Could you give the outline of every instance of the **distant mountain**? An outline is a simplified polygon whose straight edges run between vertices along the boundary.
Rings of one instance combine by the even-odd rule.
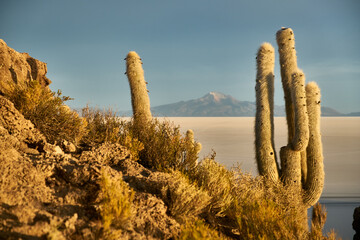
[[[328,107],[323,107],[322,105],[321,110],[322,116],[346,116],[346,115],[337,111],[333,109]]]
[[[179,117],[250,117],[255,116],[256,108],[255,102],[244,101],[240,101],[229,95],[218,92],[210,92],[201,98],[169,104],[154,107],[151,109],[154,116]],[[328,107],[322,107],[322,116],[348,116]],[[274,116],[285,116],[285,111],[284,106],[280,106],[274,105]],[[360,116],[360,113],[352,113],[352,116]]]
[[[348,114],[345,115],[350,117],[353,116],[351,117],[356,117],[360,116],[360,112],[352,112]]]
[[[224,117],[247,116],[255,116],[256,106],[254,102],[244,101],[240,101],[232,97],[232,96],[217,92],[211,92],[200,98],[187,101],[183,101],[171,104],[163,105],[152,108],[153,115],[156,116],[181,117]],[[284,111],[283,107],[275,106],[275,116],[279,116],[284,115]]]

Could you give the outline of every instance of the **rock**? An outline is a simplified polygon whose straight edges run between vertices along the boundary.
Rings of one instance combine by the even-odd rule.
[[[353,221],[352,226],[356,233],[355,234],[353,238],[355,240],[360,240],[360,206],[354,209],[353,217]]]
[[[44,149],[45,152],[49,154],[53,154],[57,155],[58,154],[63,155],[64,153],[60,147],[56,145],[51,145],[53,144],[46,143],[43,149]]]
[[[65,140],[63,140],[61,144],[61,146],[65,153],[72,153],[76,152],[76,146],[72,143]]]
[[[98,147],[94,148],[90,151],[84,151],[81,156],[80,159],[82,161],[94,161],[104,164],[115,165],[121,160],[130,158],[130,151],[128,150],[123,146],[119,144],[104,143]]]
[[[14,143],[13,147],[23,148],[27,148],[36,149],[39,151],[43,151],[43,148],[46,143],[46,139],[34,126],[29,120],[25,119],[23,115],[15,108],[13,103],[4,97],[0,95],[0,126],[10,135],[18,140],[18,143]]]
[[[42,86],[47,87],[51,82],[46,76],[47,71],[47,67],[46,63],[40,61],[33,58],[27,53],[20,53],[9,47],[7,45],[1,38],[0,41],[0,95],[7,95],[11,90],[11,86],[15,86],[19,88],[23,88],[26,87],[28,82],[32,80],[37,80]]]

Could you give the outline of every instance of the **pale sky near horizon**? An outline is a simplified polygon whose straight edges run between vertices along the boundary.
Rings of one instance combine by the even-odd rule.
[[[48,69],[48,76],[53,82],[50,87],[54,91],[61,89],[65,95],[76,98],[68,104],[75,108],[84,107],[88,102],[91,106],[110,107],[116,110],[123,111],[131,109],[130,91],[125,73],[125,55],[133,49],[141,56],[148,86],[151,105],[155,106],[200,97],[211,91],[223,92],[243,101],[255,101],[255,77],[256,73],[255,56],[258,47],[264,42],[269,42],[277,49],[275,37],[276,31],[283,27],[291,27],[295,34],[298,65],[305,73],[308,81],[317,81],[322,91],[322,100],[323,106],[331,107],[343,113],[360,112],[360,0],[308,0],[298,1],[276,0],[253,0],[249,1],[229,0],[184,0],[180,1],[150,0],[127,1],[123,0],[59,0],[2,0],[0,6],[0,37],[12,48],[20,52],[27,52],[33,57],[47,63]],[[283,105],[283,97],[277,56],[276,55],[275,82],[275,104]]]

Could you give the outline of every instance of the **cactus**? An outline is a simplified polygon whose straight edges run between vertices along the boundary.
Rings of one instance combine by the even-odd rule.
[[[274,78],[273,72],[274,66],[274,48],[268,43],[264,43],[259,49],[257,55],[256,98],[257,109],[255,123],[255,138],[256,157],[259,174],[272,181],[276,181],[281,180],[285,186],[292,186],[298,189],[304,205],[307,208],[315,204],[319,199],[323,189],[324,183],[324,173],[322,147],[320,129],[320,89],[314,82],[308,83],[305,88],[305,75],[297,66],[294,36],[293,31],[289,28],[283,28],[276,33],[279,50],[282,82],[285,98],[288,132],[288,145],[281,148],[280,155],[281,169],[279,168],[274,145],[273,104]]]
[[[194,133],[192,129],[188,129],[185,136],[185,139],[188,144],[190,144],[189,148],[193,147],[195,151],[195,152],[197,156],[200,152],[202,148],[202,147],[201,143],[197,142],[195,142],[194,137]]]
[[[144,72],[142,67],[142,63],[141,59],[137,53],[133,51],[130,51],[125,59],[126,59],[126,72],[128,79],[131,91],[131,99],[134,119],[135,123],[142,123],[151,121],[152,117],[150,109],[150,103],[146,86],[147,83],[144,78]]]
[[[275,55],[274,48],[268,43],[264,43],[259,49],[257,55],[257,65],[256,88],[255,86],[256,94],[256,104],[257,108],[256,112],[255,129],[255,135],[256,155],[258,170],[260,175],[268,176],[270,180],[277,181],[278,179],[278,166],[276,158],[274,143],[274,133],[273,110],[274,105],[273,101],[274,95],[274,69]]]

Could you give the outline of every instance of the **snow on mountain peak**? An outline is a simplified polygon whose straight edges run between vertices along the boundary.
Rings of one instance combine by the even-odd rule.
[[[226,95],[223,94],[218,92],[211,92],[207,95],[211,95],[216,103],[217,102],[218,102],[222,100],[223,99],[227,98]]]

